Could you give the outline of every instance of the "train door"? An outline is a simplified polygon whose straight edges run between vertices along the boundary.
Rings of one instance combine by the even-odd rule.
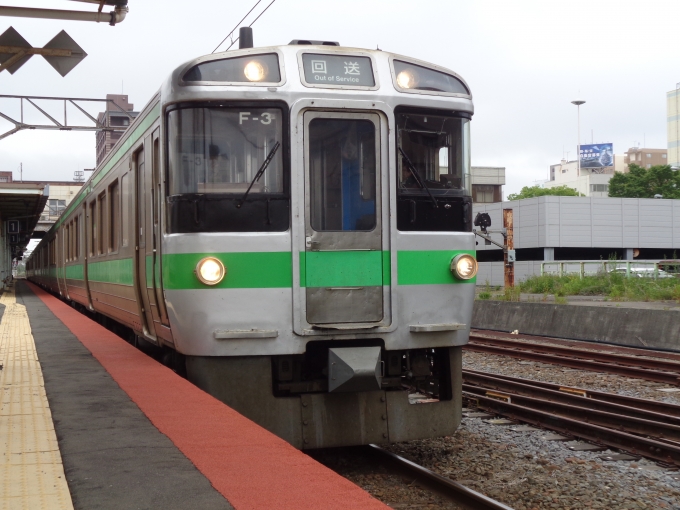
[[[152,287],[153,297],[158,306],[158,313],[161,324],[165,326],[169,326],[169,322],[162,292],[161,272],[161,226],[160,222],[162,207],[162,200],[160,170],[160,127],[154,131],[152,138],[153,145],[152,154],[152,163],[151,210],[152,260],[151,264],[152,274]]]
[[[136,235],[135,247],[136,289],[139,300],[143,332],[145,336],[157,343],[155,331],[152,306],[155,308],[155,299],[150,299],[151,295],[148,291],[153,273],[150,262],[152,246],[152,237],[149,233],[149,212],[151,208],[149,202],[151,198],[149,186],[150,182],[150,170],[147,166],[149,143],[147,138],[143,148],[136,153],[134,165],[135,171],[135,184],[136,210],[135,219]]]
[[[305,178],[305,252],[301,254],[301,279],[305,285],[306,320],[311,326],[330,327],[376,327],[385,319],[387,291],[389,284],[389,271],[384,271],[383,245],[383,224],[381,200],[381,135],[381,116],[370,113],[344,113],[309,111],[304,114]]]

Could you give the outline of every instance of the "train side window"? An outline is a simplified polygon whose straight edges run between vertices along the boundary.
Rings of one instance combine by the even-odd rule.
[[[96,216],[96,201],[93,200],[90,204],[90,240],[89,255],[94,257],[96,248],[97,221]]]
[[[74,230],[75,237],[74,250],[74,258],[79,260],[80,254],[80,216],[79,214],[75,219],[74,222],[75,229]]]
[[[119,233],[120,193],[118,180],[115,180],[109,187],[110,211],[108,227],[109,225],[109,251],[111,252],[116,251],[118,247]]]
[[[99,220],[98,230],[97,235],[98,233],[98,254],[103,254],[106,250],[105,238],[106,240],[106,229],[105,220],[107,212],[106,203],[106,193],[104,192],[99,195],[98,200],[98,222]]]
[[[70,225],[66,223],[64,230],[64,241],[65,247],[64,245],[65,261],[69,262],[70,258],[70,248],[69,241]]]
[[[130,198],[129,174],[125,173],[121,178],[120,183],[122,204],[121,209],[121,225],[122,229],[121,244],[123,247],[127,247],[129,243],[128,241],[129,235],[129,220]]]

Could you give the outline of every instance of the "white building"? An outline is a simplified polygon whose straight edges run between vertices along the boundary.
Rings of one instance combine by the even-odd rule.
[[[615,171],[623,171],[624,163],[624,155],[614,155],[614,167],[603,169],[596,169],[607,173],[596,173],[593,169],[585,168],[581,168],[579,176],[577,160],[569,161],[563,160],[558,164],[550,166],[550,178],[543,186],[547,188],[562,186],[566,186],[574,189],[585,196],[590,197],[608,197],[609,187],[609,181],[613,176]]]
[[[668,164],[672,166],[680,166],[680,83],[678,83],[675,90],[667,92],[667,138],[668,160]]]

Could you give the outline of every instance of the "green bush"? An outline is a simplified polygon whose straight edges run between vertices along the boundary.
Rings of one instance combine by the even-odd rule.
[[[587,296],[596,295],[602,295],[614,300],[643,301],[672,300],[680,300],[680,278],[650,278],[628,277],[624,274],[616,273],[599,273],[595,275],[587,275],[582,278],[577,274],[570,274],[561,276],[551,275],[533,276],[522,282],[517,287],[522,293],[553,294],[558,297],[577,295]]]
[[[491,298],[491,294],[489,292],[483,291],[482,293],[481,291],[477,297],[479,300],[487,300]]]

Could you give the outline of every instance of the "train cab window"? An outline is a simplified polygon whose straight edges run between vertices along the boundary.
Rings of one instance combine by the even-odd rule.
[[[454,231],[467,230],[471,211],[469,140],[469,120],[451,115],[403,110],[396,113],[397,135],[397,226],[399,230]]]
[[[376,170],[375,126],[371,121],[333,118],[318,118],[311,121],[309,127],[310,189],[311,226],[316,232],[329,231],[370,231],[376,227],[376,202],[375,198]]]
[[[168,162],[167,173],[168,231],[176,232],[286,231],[289,226],[289,191],[288,178],[284,171],[286,146],[284,135],[285,113],[283,109],[248,106],[234,107],[190,107],[173,110],[168,115]]]

